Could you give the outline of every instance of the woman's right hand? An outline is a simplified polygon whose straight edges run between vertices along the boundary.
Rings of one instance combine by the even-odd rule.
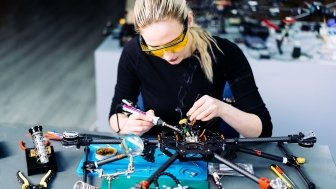
[[[154,111],[152,110],[150,110],[146,112],[146,115],[140,114],[131,114],[124,123],[123,125],[120,125],[120,134],[134,134],[140,136],[142,135],[151,129],[154,125],[152,122],[152,119],[150,115],[153,115],[154,117]]]

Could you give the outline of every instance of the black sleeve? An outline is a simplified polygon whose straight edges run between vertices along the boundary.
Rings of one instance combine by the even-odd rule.
[[[137,57],[139,52],[137,52],[133,46],[137,44],[133,41],[130,41],[124,48],[120,57],[118,66],[117,81],[115,88],[114,97],[113,96],[111,107],[110,106],[109,119],[116,111],[117,105],[121,103],[122,99],[126,99],[136,103],[137,99],[137,98],[140,92],[140,82],[138,78],[136,70],[137,70]]]
[[[260,137],[270,137],[272,134],[273,125],[272,124],[270,115],[268,110],[260,95],[253,76],[252,70],[248,61],[243,53],[239,47],[231,42],[227,41],[224,48],[225,52],[226,60],[228,60],[227,73],[228,81],[230,85],[231,90],[235,100],[235,107],[243,111],[257,115],[261,119],[262,125],[262,131]]]

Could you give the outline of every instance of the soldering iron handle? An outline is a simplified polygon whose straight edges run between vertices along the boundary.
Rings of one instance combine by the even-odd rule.
[[[127,154],[120,154],[116,155],[112,157],[101,160],[97,162],[98,167],[99,166],[109,163],[122,159],[128,156],[125,155]]]
[[[120,144],[122,141],[122,139],[117,138],[115,139],[96,139],[92,140],[90,144]]]
[[[119,138],[115,138],[117,139],[93,139],[90,144],[119,144],[121,143],[123,139]],[[141,138],[143,141],[149,144],[158,144],[158,140],[157,139],[153,139]]]

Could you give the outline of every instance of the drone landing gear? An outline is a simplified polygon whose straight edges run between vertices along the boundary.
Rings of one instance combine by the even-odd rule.
[[[237,169],[230,166],[234,166],[241,169],[240,167],[234,164],[232,165],[228,165],[229,161],[227,160],[228,158],[230,160],[236,158],[236,152],[240,152],[271,160],[276,161],[295,168],[301,176],[309,189],[315,189],[315,184],[309,180],[309,179],[300,167],[305,163],[305,159],[300,157],[297,157],[289,153],[284,144],[283,141],[278,141],[278,145],[279,147],[285,155],[284,157],[279,156],[263,152],[264,151],[258,150],[254,150],[241,146],[237,144],[232,144],[228,145],[226,150],[227,152],[225,156],[227,158],[227,159],[220,159],[215,155],[215,158],[222,162],[231,168],[235,170]],[[301,146],[306,147],[311,147],[311,143],[307,142],[309,143],[301,143]],[[257,178],[252,178],[244,173],[240,173],[251,179],[257,182]],[[307,141],[311,140],[315,140],[312,138],[308,137]],[[221,161],[223,160],[227,161],[225,162]],[[243,168],[242,171],[246,171]],[[241,172],[237,170],[239,173]]]
[[[223,163],[234,170],[235,170],[245,176],[258,184],[261,189],[269,189],[273,187],[270,187],[270,180],[264,177],[259,178],[253,174],[240,167],[226,159],[221,157],[220,155],[216,154],[214,154],[214,158]]]
[[[146,180],[141,182],[139,187],[139,184],[136,185],[135,188],[148,189],[150,185],[157,177],[160,173],[165,171],[178,157],[178,155],[180,154],[176,153],[172,155],[162,166],[153,173],[151,177]]]
[[[288,150],[285,148],[284,143],[280,142],[278,142],[278,145],[279,147],[283,152],[286,156],[286,157],[290,157],[293,161],[296,161],[296,163],[294,163],[290,166],[293,166],[299,173],[302,177],[306,183],[308,187],[308,189],[314,189],[316,188],[314,183],[311,181],[309,179],[306,175],[302,170],[299,163],[297,163],[297,157],[294,156],[290,154]]]

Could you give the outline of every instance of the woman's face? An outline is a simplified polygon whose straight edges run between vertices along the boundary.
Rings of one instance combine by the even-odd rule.
[[[141,29],[140,30],[141,35],[149,49],[151,48],[155,48],[169,44],[180,37],[183,33],[186,26],[174,19],[170,19],[166,20],[153,23]],[[187,31],[185,34],[184,40],[174,46],[160,50],[160,55],[156,55],[167,61],[169,63],[173,65],[178,64],[184,59],[191,55],[190,43],[191,39]],[[155,56],[154,52],[153,55]]]

